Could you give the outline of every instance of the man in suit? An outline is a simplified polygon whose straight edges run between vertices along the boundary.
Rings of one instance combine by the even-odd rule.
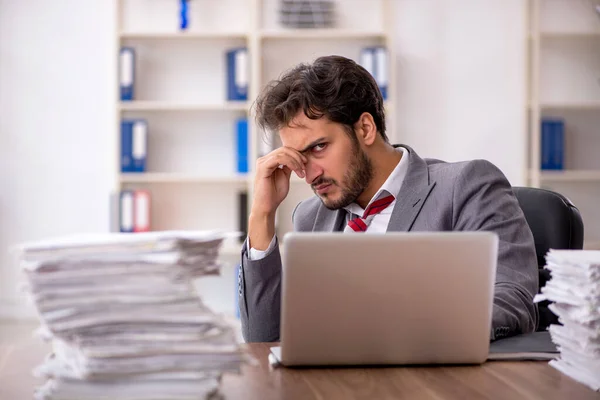
[[[338,56],[320,57],[311,65],[301,64],[267,86],[256,102],[257,121],[264,129],[280,134],[283,146],[257,160],[253,202],[248,225],[248,237],[243,246],[239,282],[240,310],[244,339],[249,342],[278,340],[280,332],[281,259],[275,229],[275,211],[288,194],[291,174],[295,173],[309,184],[317,195],[296,205],[292,218],[295,231],[353,231],[363,232],[410,231],[493,231],[500,237],[492,323],[490,339],[535,331],[538,317],[533,298],[538,290],[538,272],[533,237],[509,183],[501,171],[488,161],[480,160],[452,163],[422,158],[408,145],[391,145],[386,135],[383,99],[376,83],[368,72],[351,60]]]

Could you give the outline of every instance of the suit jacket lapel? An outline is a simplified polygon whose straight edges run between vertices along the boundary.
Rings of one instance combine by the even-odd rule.
[[[412,227],[421,209],[429,194],[435,185],[435,182],[430,182],[428,167],[426,162],[416,154],[413,149],[405,145],[401,145],[409,152],[409,163],[407,173],[399,193],[397,193],[397,199],[389,222],[387,231],[409,231]]]
[[[338,210],[330,210],[322,204],[320,204],[317,212],[313,228],[313,231],[333,232],[342,230],[342,225],[345,220],[346,214],[346,210],[342,208]]]

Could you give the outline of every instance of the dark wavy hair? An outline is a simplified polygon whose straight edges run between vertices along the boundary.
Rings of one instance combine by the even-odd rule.
[[[279,80],[273,80],[266,86],[256,100],[256,122],[263,130],[276,132],[283,127],[288,126],[301,109],[310,120],[326,117],[333,122],[342,124],[352,139],[356,141],[353,125],[357,122],[362,113],[367,112],[371,114],[379,133],[385,141],[389,142],[386,132],[383,98],[376,82],[369,72],[352,60],[341,56],[327,56],[318,58],[311,64],[302,63],[282,75]]]

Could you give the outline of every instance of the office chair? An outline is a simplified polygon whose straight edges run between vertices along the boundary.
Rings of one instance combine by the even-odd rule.
[[[584,229],[583,222],[579,210],[571,201],[561,194],[548,190],[529,187],[514,187],[513,190],[523,211],[528,224],[533,234],[539,271],[539,287],[542,288],[551,277],[550,271],[543,269],[545,262],[545,256],[550,248],[557,249],[583,249]],[[539,314],[538,331],[545,331],[550,324],[558,324],[558,317],[548,309],[549,301],[537,303]]]

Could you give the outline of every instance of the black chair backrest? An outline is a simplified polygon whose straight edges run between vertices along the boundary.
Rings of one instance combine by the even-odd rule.
[[[579,211],[571,201],[561,194],[549,190],[527,187],[515,187],[513,190],[523,211],[534,237],[539,268],[545,266],[545,256],[549,249],[583,249],[584,229],[582,219]]]
[[[545,262],[545,256],[550,248],[555,249],[583,249],[584,229],[582,218],[579,211],[571,201],[561,194],[548,190],[529,187],[514,187],[513,190],[523,211],[528,224],[533,234],[539,271],[540,288],[544,286],[550,277],[549,271],[543,269]],[[540,322],[537,330],[545,330],[549,323],[558,323],[556,316],[547,309],[548,302],[538,303],[540,314]]]

